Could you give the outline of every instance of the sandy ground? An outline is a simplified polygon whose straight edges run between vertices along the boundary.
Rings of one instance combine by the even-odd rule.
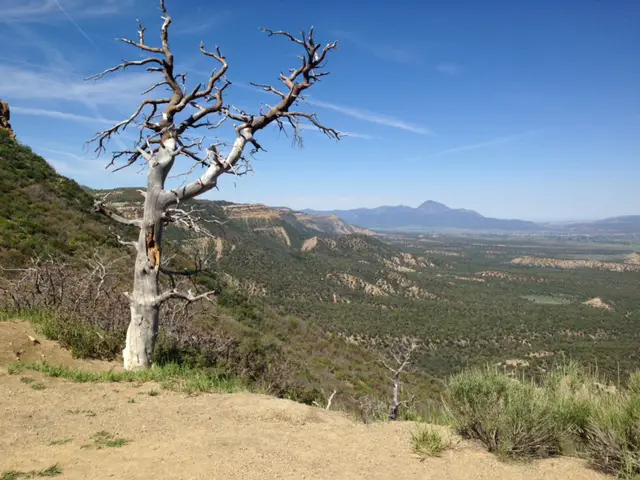
[[[366,425],[355,423],[344,415],[261,395],[247,394],[208,394],[193,396],[162,390],[155,384],[80,384],[46,377],[33,371],[9,376],[5,365],[16,360],[13,349],[22,348],[21,360],[45,360],[95,370],[119,367],[107,362],[86,362],[72,359],[66,351],[36,335],[26,323],[0,322],[0,473],[9,470],[38,470],[58,463],[63,470],[62,479],[391,479],[460,479],[531,480],[535,479],[586,480],[611,478],[589,470],[578,460],[562,458],[523,464],[506,464],[472,443],[462,442],[439,458],[430,458],[422,462],[411,452],[410,433],[416,426],[407,422]],[[127,441],[122,447],[91,448],[93,435],[102,430]],[[26,335],[36,336],[41,343],[33,346]],[[35,383],[43,385],[44,389],[31,388]],[[25,384],[24,377],[34,380]]]

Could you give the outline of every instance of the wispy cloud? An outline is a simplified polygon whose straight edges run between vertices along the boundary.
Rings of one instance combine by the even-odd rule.
[[[131,4],[133,0],[103,0],[99,2],[88,0],[68,0],[64,1],[64,7],[61,7],[57,0],[25,0],[21,1],[11,0],[0,0],[0,10],[2,14],[0,17],[0,23],[51,23],[61,20],[59,13],[68,12],[77,16],[85,18],[116,14],[125,6]]]
[[[152,80],[148,74],[143,72],[124,75],[114,75],[98,81],[86,81],[70,75],[60,75],[52,71],[36,72],[32,70],[10,66],[3,68],[3,73],[0,77],[0,90],[5,98],[33,100],[43,99],[54,100],[62,100],[72,102],[81,102],[88,100],[97,104],[114,106],[121,105],[130,106],[139,103],[141,97],[140,92],[148,88]]]
[[[99,50],[98,46],[95,43],[90,37],[80,26],[72,17],[61,5],[58,0],[52,0],[57,7],[84,37],[98,50]]]
[[[77,176],[84,175],[90,172],[89,170],[77,167],[69,164],[69,163],[49,158],[46,158],[46,160],[50,165],[54,167],[56,171],[64,175]]]
[[[470,151],[495,146],[512,142],[523,138],[541,133],[544,130],[531,130],[522,133],[501,137],[473,144],[465,145],[444,150],[437,153],[436,156],[446,155],[466,151]]]
[[[426,127],[390,116],[356,108],[344,106],[322,101],[308,99],[308,103],[319,107],[329,109],[357,119],[381,125],[392,127],[422,135],[434,135],[433,131]]]
[[[344,137],[350,138],[348,137],[360,139],[369,140],[379,139],[380,137],[373,135],[357,133],[358,132],[340,132],[346,136]]]
[[[54,118],[83,123],[93,123],[108,124],[112,125],[119,122],[117,121],[83,115],[53,110],[16,106],[12,106],[11,109],[12,113],[33,116]]]
[[[465,69],[460,65],[453,62],[443,62],[436,66],[436,69],[441,73],[449,75],[457,75],[461,73]]]
[[[152,81],[147,74],[143,72],[109,76],[99,81],[86,81],[76,72],[75,65],[67,60],[62,52],[52,44],[39,37],[35,30],[24,26],[11,25],[15,32],[29,40],[32,46],[40,50],[44,55],[46,63],[36,68],[26,68],[14,66],[8,67],[3,65],[3,75],[0,75],[0,89],[5,97],[13,100],[18,99],[31,102],[43,100],[62,103],[56,110],[49,110],[23,107],[23,114],[45,115],[68,120],[106,124],[118,123],[104,117],[102,110],[105,106],[118,109],[129,110],[141,100],[141,92],[147,89]],[[82,105],[92,113],[93,117],[70,112],[78,104]],[[115,136],[113,140],[122,151],[127,148],[122,140],[126,135]]]
[[[330,32],[340,40],[345,40],[355,45],[360,49],[369,53],[383,60],[392,61],[397,63],[408,64],[417,63],[421,61],[421,56],[416,52],[405,47],[372,41],[366,40],[359,36],[351,32],[339,30],[334,30]]]
[[[87,161],[81,156],[70,152],[53,149],[41,147],[36,146],[35,148],[40,151],[44,151],[57,154],[63,155],[74,159],[78,161]]]
[[[179,36],[196,35],[202,34],[223,23],[233,18],[235,12],[228,10],[224,11],[214,11],[203,14],[199,14],[196,18],[195,13],[185,18],[181,18],[179,23],[172,27],[172,33]]]
[[[340,131],[339,133],[345,138],[353,138],[357,139],[368,140],[379,139],[380,137],[373,135],[359,133],[353,132]],[[308,131],[319,134],[324,135],[324,132],[314,125],[310,124],[301,124],[297,127],[303,131]],[[292,131],[291,125],[285,124],[285,131]]]

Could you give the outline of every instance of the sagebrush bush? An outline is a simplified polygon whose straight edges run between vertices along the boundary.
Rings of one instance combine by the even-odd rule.
[[[507,457],[537,457],[555,454],[578,455],[588,458],[592,466],[607,473],[630,479],[640,475],[640,371],[632,374],[626,386],[609,386],[595,373],[570,363],[542,374],[536,383],[522,379],[518,380],[492,369],[466,371],[453,377],[448,382],[446,403],[456,429],[463,436],[481,441],[488,450]]]
[[[640,475],[640,392],[630,389],[605,396],[594,406],[589,423],[586,430],[586,449],[591,463],[594,467],[607,473],[619,475],[626,478]],[[636,380],[639,374],[635,374]],[[632,383],[634,389],[636,384]]]
[[[490,451],[506,457],[538,457],[556,454],[560,451],[558,424],[553,407],[549,403],[547,393],[532,383],[519,381],[492,369],[463,372],[451,378],[448,385],[447,405],[454,420],[454,426],[463,437],[480,440]]]

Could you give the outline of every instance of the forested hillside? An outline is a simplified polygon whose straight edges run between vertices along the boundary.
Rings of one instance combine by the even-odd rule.
[[[424,407],[437,394],[440,385],[430,377],[442,378],[467,366],[492,363],[514,372],[525,371],[535,373],[571,358],[594,365],[612,378],[633,368],[639,360],[637,349],[640,314],[637,291],[640,269],[632,254],[639,246],[616,239],[616,243],[559,241],[530,237],[464,237],[433,235],[375,235],[327,217],[320,219],[287,209],[204,200],[193,203],[211,234],[203,238],[184,228],[169,227],[165,249],[172,268],[187,269],[195,256],[208,265],[194,280],[194,285],[220,288],[216,303],[190,307],[189,315],[179,316],[174,308],[162,328],[158,361],[176,361],[218,368],[266,384],[277,394],[309,402],[325,400],[334,389],[343,392],[337,402],[351,409],[389,400],[390,376],[378,360],[401,342],[418,342],[422,347],[416,354],[417,373],[408,377],[408,391],[421,392]],[[3,230],[2,256],[18,266],[39,252],[79,260],[99,251],[103,264],[108,264],[113,303],[98,314],[73,310],[74,321],[85,322],[111,335],[107,354],[118,355],[128,320],[125,292],[130,284],[130,254],[114,240],[104,221],[92,211],[92,196],[102,198],[126,217],[137,211],[142,196],[134,188],[92,192],[61,176],[27,148],[2,137],[3,194],[17,198],[14,207],[5,202],[0,220]]]
[[[288,224],[278,210],[261,207],[252,214],[249,208],[224,202],[199,201],[196,205],[224,224],[212,224],[211,231],[215,237],[211,254],[218,274],[262,304],[271,306],[283,315],[294,314],[366,348],[383,349],[400,338],[414,338],[424,343],[419,362],[423,371],[441,378],[466,366],[498,362],[513,370],[524,369],[535,372],[571,357],[597,366],[612,377],[633,367],[639,359],[637,349],[640,308],[637,291],[640,268],[632,259],[638,245],[620,238],[576,241],[535,236],[475,236],[360,234],[333,236]],[[135,201],[120,205],[135,209]],[[246,215],[235,215],[243,208]]]
[[[113,358],[120,354],[129,317],[126,297],[131,281],[131,253],[116,241],[115,232],[125,239],[134,232],[115,228],[93,211],[94,193],[59,175],[45,160],[0,132],[0,163],[2,196],[12,200],[3,204],[0,214],[3,242],[0,251],[0,306],[4,315],[32,318],[55,338],[81,356]],[[285,314],[245,294],[247,284],[240,282],[215,263],[217,242],[203,245],[205,255],[211,248],[214,268],[207,268],[190,282],[197,289],[206,286],[219,288],[219,294],[215,302],[185,307],[179,303],[167,307],[166,322],[161,327],[156,359],[159,363],[176,362],[234,376],[276,395],[306,402],[325,402],[334,389],[340,392],[333,405],[367,416],[386,409],[391,381],[387,371],[379,362],[377,353],[347,342],[298,316]],[[277,252],[284,238],[278,233],[258,228],[254,236],[247,233],[245,219],[237,219],[222,229],[215,223],[210,225],[228,241],[233,240],[243,252]],[[203,244],[183,230],[173,229],[166,249],[173,268],[190,268],[194,244]],[[298,249],[303,243],[303,234],[321,233],[305,214],[294,228],[290,217],[279,226]],[[437,395],[439,386],[424,375],[414,374],[411,389],[427,401]],[[224,202],[218,204],[206,202],[207,215],[222,217]],[[259,265],[250,256],[245,259],[248,270]],[[286,278],[286,272],[274,270],[272,277]]]
[[[107,233],[107,221],[92,214],[93,198],[74,181],[58,175],[52,167],[28,148],[11,139],[6,131],[0,129],[0,190],[3,200],[0,204],[0,234],[2,241],[0,252],[0,260],[4,266],[22,262],[33,255],[62,254],[70,255],[96,247],[101,247],[114,244],[113,239]]]

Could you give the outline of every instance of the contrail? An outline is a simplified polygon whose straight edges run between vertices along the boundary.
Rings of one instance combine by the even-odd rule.
[[[60,4],[58,0],[53,0],[53,1],[58,8],[68,19],[86,39],[98,50],[100,50],[93,40],[89,37],[87,33],[82,29]]]

